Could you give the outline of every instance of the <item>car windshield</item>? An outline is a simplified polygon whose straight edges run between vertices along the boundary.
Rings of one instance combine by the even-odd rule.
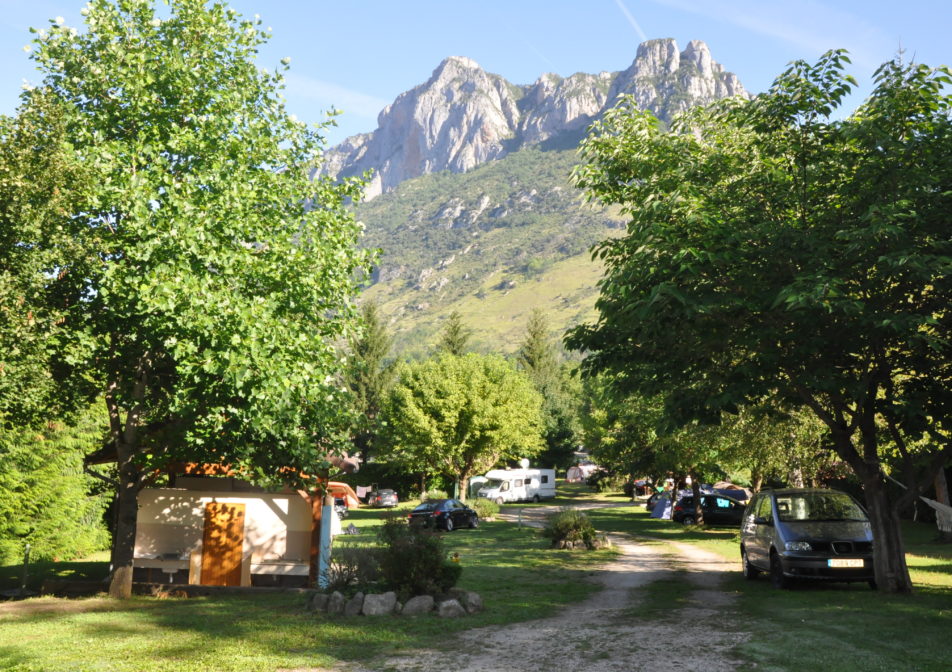
[[[844,493],[830,492],[812,492],[781,495],[776,496],[777,509],[780,520],[784,522],[809,521],[868,521],[867,516],[859,505],[850,497]]]
[[[503,481],[499,479],[488,479],[485,483],[483,487],[488,488],[498,488],[502,485]]]

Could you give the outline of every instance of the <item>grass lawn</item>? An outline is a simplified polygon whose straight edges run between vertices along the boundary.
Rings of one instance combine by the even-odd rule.
[[[801,583],[784,592],[772,588],[768,580],[746,581],[740,573],[738,531],[726,528],[703,529],[650,518],[642,505],[590,511],[590,516],[598,529],[695,544],[739,563],[737,573],[727,579],[722,588],[737,595],[733,613],[724,616],[736,620],[738,629],[752,633],[750,639],[736,650],[736,654],[762,670],[786,670],[821,669],[827,671],[917,670],[942,672],[952,669],[945,644],[952,629],[952,544],[938,542],[936,525],[903,521],[903,531],[907,546],[907,559],[916,592],[910,596],[894,596],[872,591],[864,583],[848,584]],[[647,586],[644,597],[648,610],[639,609],[637,613],[665,617],[664,606],[674,607],[686,601],[684,585],[675,578]]]
[[[483,613],[462,619],[333,617],[303,611],[303,596],[288,594],[158,599],[144,596],[118,602],[103,597],[77,600],[38,598],[19,603],[0,603],[0,669],[24,672],[56,670],[100,670],[112,672],[152,670],[272,671],[279,668],[320,667],[342,661],[367,660],[379,654],[438,644],[456,631],[481,626],[522,621],[547,616],[562,606],[585,598],[595,587],[584,580],[596,565],[611,559],[613,550],[584,553],[551,551],[536,531],[501,521],[481,524],[478,530],[459,530],[445,536],[447,551],[459,553],[464,569],[459,586],[481,593],[487,608]],[[51,568],[58,577],[94,578],[105,571],[103,563],[62,563],[31,567],[37,581]],[[353,511],[344,524],[354,523],[363,533],[345,539],[351,544],[370,537],[384,512],[371,510]],[[4,567],[0,577],[3,587],[18,585],[18,567]]]

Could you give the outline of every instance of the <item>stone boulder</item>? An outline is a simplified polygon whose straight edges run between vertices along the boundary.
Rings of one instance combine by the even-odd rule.
[[[313,611],[326,612],[328,608],[328,603],[331,596],[325,593],[315,592],[308,601],[306,607],[307,611]]]
[[[457,599],[448,599],[441,602],[437,605],[437,613],[442,618],[458,618],[466,615],[466,610]]]
[[[343,612],[345,616],[356,616],[360,614],[362,610],[365,598],[364,593],[358,591],[351,599],[347,601]]]
[[[334,591],[330,596],[328,600],[326,609],[328,614],[340,614],[344,613],[344,609],[347,602],[346,598],[338,591]]]
[[[434,598],[429,595],[421,595],[409,599],[403,606],[400,614],[406,616],[415,616],[428,613],[434,609]]]
[[[449,591],[449,597],[458,601],[469,614],[478,613],[484,609],[483,601],[480,595],[475,592],[454,588]]]
[[[375,616],[391,614],[394,612],[397,602],[396,594],[393,591],[381,594],[369,594],[364,597],[362,609],[362,613],[367,616]]]

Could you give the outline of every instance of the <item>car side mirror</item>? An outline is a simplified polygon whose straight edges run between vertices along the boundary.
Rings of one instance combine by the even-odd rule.
[[[761,516],[756,516],[753,521],[755,525],[765,525],[772,526],[771,520],[765,517]]]

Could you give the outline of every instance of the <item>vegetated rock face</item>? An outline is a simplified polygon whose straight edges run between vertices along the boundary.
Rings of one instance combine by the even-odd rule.
[[[713,60],[706,44],[695,39],[681,52],[673,38],[642,42],[632,65],[621,73],[577,74],[564,78],[547,72],[531,85],[516,85],[495,74],[487,73],[473,60],[456,56],[445,59],[434,71],[428,81],[404,93],[380,113],[376,132],[354,136],[327,152],[320,172],[334,176],[355,176],[371,169],[375,173],[366,191],[367,199],[392,190],[405,180],[425,174],[442,171],[463,172],[530,144],[537,144],[573,132],[577,134],[617,102],[620,95],[632,94],[641,108],[649,109],[665,121],[686,108],[728,96],[748,96],[738,79]]]

